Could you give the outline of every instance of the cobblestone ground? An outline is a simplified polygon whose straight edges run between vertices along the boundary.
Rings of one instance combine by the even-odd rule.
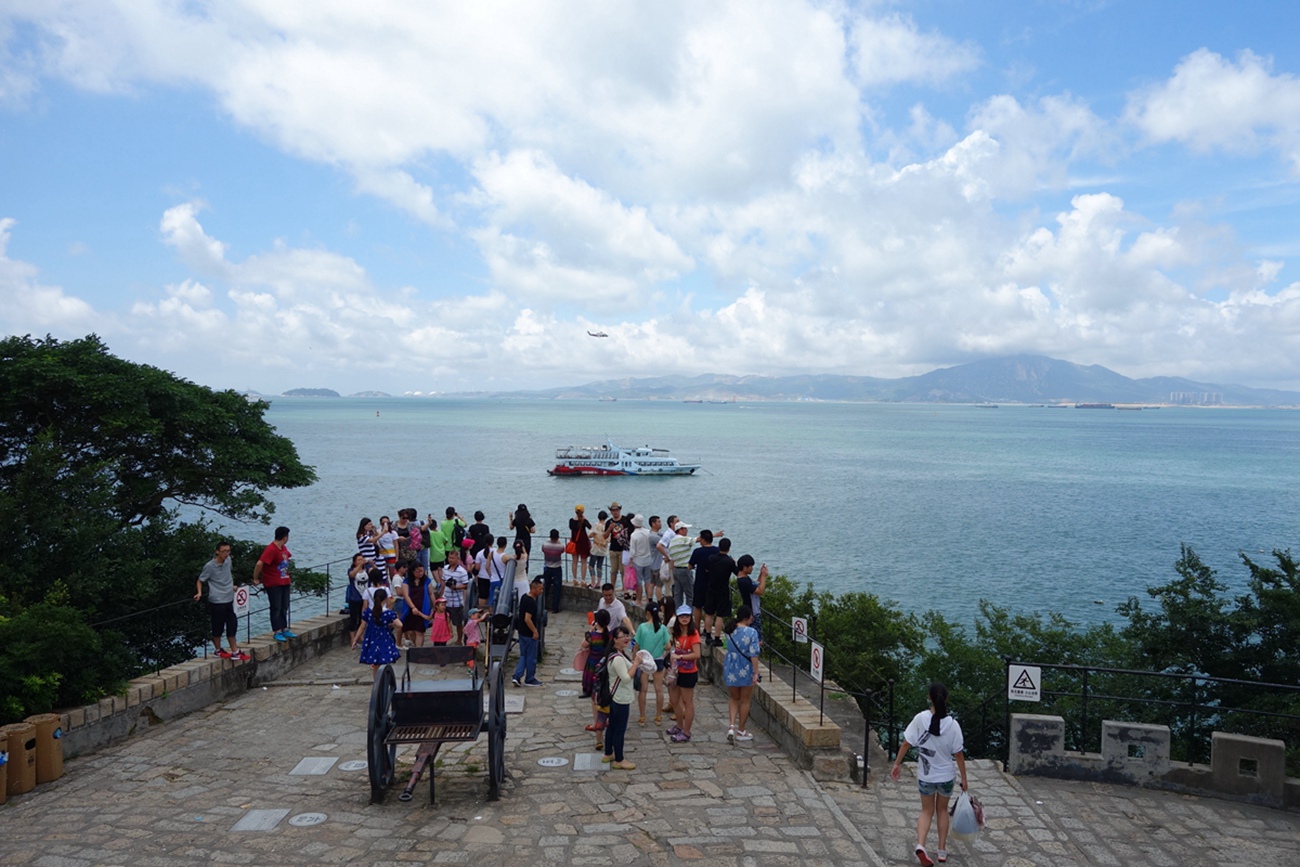
[[[633,772],[605,769],[584,726],[590,719],[589,704],[579,696],[577,679],[564,675],[579,641],[580,620],[568,615],[553,619],[541,675],[545,688],[506,690],[524,709],[509,716],[505,787],[500,801],[487,802],[486,741],[446,749],[437,757],[437,805],[429,805],[427,783],[421,782],[412,803],[395,798],[414,748],[399,753],[399,783],[383,805],[370,805],[367,772],[342,767],[364,758],[370,673],[342,650],[295,670],[290,679],[144,732],[141,736],[89,757],[68,761],[64,777],[0,808],[0,865],[256,865],[466,863],[513,865],[562,864],[856,865],[911,864],[916,791],[910,778],[865,789],[847,783],[817,784],[759,731],[751,744],[727,744],[725,694],[701,684],[694,738],[687,745],[667,742],[664,725],[639,727],[634,706],[626,756],[638,766]],[[1007,778],[987,763],[972,763],[972,784],[986,805],[990,826],[971,847],[952,844],[950,865],[1198,865],[1300,863],[1300,816],[1219,801],[1105,786]],[[291,774],[304,758],[322,758],[324,774]],[[563,767],[543,767],[540,758],[566,758]]]

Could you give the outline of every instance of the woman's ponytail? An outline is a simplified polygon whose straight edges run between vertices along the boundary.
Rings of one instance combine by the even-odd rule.
[[[929,697],[934,709],[929,728],[930,735],[937,736],[940,732],[940,721],[948,715],[948,689],[941,683],[935,682],[930,685],[929,692]]]

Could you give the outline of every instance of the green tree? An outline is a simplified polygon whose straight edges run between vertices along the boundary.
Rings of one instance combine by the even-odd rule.
[[[273,489],[309,485],[316,473],[301,462],[293,445],[262,418],[268,404],[249,401],[234,391],[214,391],[153,367],[115,358],[95,335],[73,341],[11,337],[0,341],[0,545],[6,553],[6,567],[0,573],[0,712],[5,718],[94,699],[140,671],[187,657],[206,631],[204,612],[191,602],[196,571],[211,555],[218,537],[204,521],[179,522],[176,511],[179,505],[197,506],[235,520],[267,522],[275,509],[267,494]],[[249,572],[260,545],[237,543],[237,567]],[[43,624],[58,643],[56,654],[36,640]]]
[[[1117,606],[1117,612],[1130,620],[1122,633],[1136,653],[1137,667],[1153,670],[1232,677],[1240,673],[1238,653],[1243,641],[1248,639],[1249,628],[1229,606],[1225,585],[1191,548],[1184,544],[1175,567],[1178,578],[1166,584],[1148,588],[1146,594],[1156,602],[1152,610],[1144,609],[1136,596]]]

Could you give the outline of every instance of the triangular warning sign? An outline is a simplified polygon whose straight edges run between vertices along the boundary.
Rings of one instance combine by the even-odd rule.
[[[1033,681],[1029,671],[1023,668],[1020,674],[1013,684],[1013,689],[1020,690],[1024,690],[1032,692],[1036,692],[1038,688]]]

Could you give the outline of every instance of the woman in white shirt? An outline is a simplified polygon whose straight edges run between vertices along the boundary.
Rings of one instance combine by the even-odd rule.
[[[923,867],[933,867],[925,845],[932,819],[937,818],[938,845],[935,860],[942,864],[947,861],[946,845],[950,822],[948,803],[954,788],[956,771],[960,771],[960,785],[962,792],[967,790],[967,776],[964,755],[964,745],[961,727],[948,713],[948,690],[942,683],[931,683],[929,691],[930,708],[917,714],[908,725],[890,774],[894,782],[900,779],[902,761],[910,747],[916,747],[918,789],[921,800],[921,811],[917,821],[917,842],[915,853]]]

